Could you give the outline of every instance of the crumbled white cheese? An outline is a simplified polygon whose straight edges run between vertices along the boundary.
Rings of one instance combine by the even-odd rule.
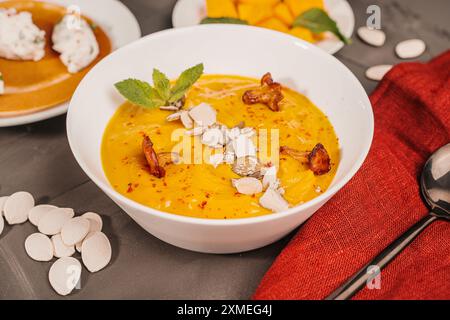
[[[93,62],[99,53],[99,46],[97,40],[91,27],[84,19],[81,19],[71,14],[69,14],[64,16],[62,20],[57,24],[55,25],[52,36],[53,45],[53,49],[61,54],[60,58],[64,65],[66,65],[70,73],[75,73],[86,67]]]
[[[232,179],[232,185],[236,188],[238,192],[242,194],[251,195],[256,194],[262,192],[263,188],[261,183],[258,179],[251,177],[243,177],[245,178],[236,179]]]
[[[210,164],[214,166],[215,168],[220,164],[224,162],[224,154],[220,153],[216,153],[216,154],[211,155],[209,160]]]
[[[277,182],[277,170],[275,166],[270,166],[272,167],[267,168],[263,174],[263,187],[266,188],[270,186],[274,186]]]
[[[208,162],[216,168],[220,164],[225,163],[233,165],[233,171],[236,172],[235,166],[239,163],[239,159],[255,160],[255,169],[259,162],[256,156],[257,150],[253,142],[252,138],[256,133],[254,128],[248,127],[241,128],[237,126],[230,129],[223,125],[217,122],[217,113],[209,104],[203,103],[187,111],[181,110],[167,117],[168,121],[180,120],[187,129],[186,134],[196,136],[201,135],[201,140],[202,144],[214,148],[220,149],[224,148],[224,152],[217,152],[211,155]],[[259,200],[260,205],[275,212],[283,211],[289,209],[289,204],[282,196],[285,192],[281,186],[281,182],[277,177],[277,168],[273,166],[261,168],[262,181],[255,177],[248,174],[237,173],[241,175],[249,175],[246,177],[231,180],[232,184],[237,190],[241,194],[251,195],[263,192],[264,188],[266,191]]]
[[[218,128],[210,128],[203,133],[201,140],[202,143],[206,145],[211,147],[215,147],[219,145],[220,145],[221,148],[224,144],[224,136],[222,131]]]
[[[196,127],[194,128],[186,131],[185,134],[189,136],[199,136],[203,134],[205,130],[205,128],[203,127]]]
[[[223,145],[225,145],[231,141],[231,140],[228,136],[228,132],[229,128],[224,125],[219,125],[218,127],[220,128],[222,135]]]
[[[233,141],[233,146],[234,152],[237,158],[240,158],[248,156],[256,156],[256,148],[252,140],[247,137],[244,135],[240,135],[234,140]]]
[[[264,188],[270,188],[277,191],[279,194],[283,195],[285,194],[285,190],[281,187],[281,182],[277,177],[277,169],[274,165],[269,167],[264,167],[261,169],[261,173],[263,177],[262,183]]]
[[[159,107],[160,110],[171,111],[177,111],[181,108],[179,108],[175,106],[170,106],[171,105],[167,106],[163,106]]]
[[[224,160],[227,164],[231,164],[234,163],[235,159],[235,155],[233,147],[233,143],[232,142],[228,142],[225,147]]]
[[[171,114],[166,117],[166,121],[170,122],[178,120],[181,118],[181,112],[176,112]]]
[[[189,114],[194,121],[196,125],[201,126],[208,127],[214,125],[216,122],[216,110],[212,108],[209,104],[203,103],[202,103],[197,106],[196,106],[189,110]]]
[[[240,135],[242,135],[248,138],[249,138],[253,137],[256,133],[254,129],[250,127],[246,127],[240,130]]]
[[[289,204],[282,196],[278,191],[271,188],[268,188],[263,195],[259,200],[260,205],[265,208],[273,211],[274,212],[278,212],[286,210],[289,208]]]
[[[227,138],[231,140],[233,140],[237,138],[240,134],[241,133],[239,128],[238,127],[234,127],[234,128],[228,130],[227,133]]]
[[[194,124],[192,119],[187,111],[183,110],[181,111],[180,112],[180,119],[183,125],[186,129],[190,129],[193,128]]]
[[[15,9],[0,9],[0,57],[13,60],[28,60],[39,61],[45,56],[45,31],[41,30],[33,23],[31,13],[26,11],[17,13]]]

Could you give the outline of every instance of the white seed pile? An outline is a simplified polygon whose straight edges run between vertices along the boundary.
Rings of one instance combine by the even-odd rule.
[[[81,253],[81,259],[86,268],[91,272],[97,272],[106,267],[111,262],[112,250],[109,240],[105,234],[101,232],[103,225],[102,218],[97,213],[88,212],[80,216],[75,216],[74,210],[69,208],[60,208],[50,205],[41,205],[35,206],[34,198],[30,193],[21,191],[8,196],[0,197],[0,236],[4,228],[4,217],[10,225],[25,223],[28,219],[39,231],[28,236],[25,241],[25,251],[30,258],[36,261],[51,261],[54,257],[58,258],[52,265],[49,271],[49,281],[54,290],[61,295],[69,295],[76,286],[81,276],[82,267],[79,261],[71,256],[77,251]]]
[[[402,59],[410,59],[418,57],[424,53],[426,49],[426,45],[424,41],[420,39],[410,39],[399,42],[395,47],[395,52],[398,57]],[[360,39],[366,43],[372,46],[379,47],[383,46],[386,40],[386,34],[381,30],[371,28],[364,26],[358,29],[357,33]],[[384,76],[392,67],[392,65],[386,64],[379,65],[373,66],[366,70],[365,74],[367,78],[371,80],[380,81]]]

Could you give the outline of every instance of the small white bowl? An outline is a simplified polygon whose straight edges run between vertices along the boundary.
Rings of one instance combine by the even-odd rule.
[[[246,251],[267,245],[283,237],[306,220],[348,182],[361,166],[369,150],[372,140],[374,125],[371,104],[362,86],[351,72],[335,58],[307,42],[281,33],[254,27],[234,25],[204,25],[159,32],[143,38],[112,53],[93,68],[83,80],[76,91],[70,104],[67,119],[67,130],[70,146],[80,166],[93,181],[143,228],[160,239],[176,246],[200,252],[215,253],[230,253]],[[205,63],[205,73],[240,75],[258,78],[269,70],[275,79],[283,84],[307,95],[330,119],[340,140],[341,159],[335,179],[329,189],[317,198],[283,212],[252,218],[229,220],[215,220],[185,217],[156,210],[137,203],[116,192],[109,183],[103,171],[100,152],[103,133],[108,122],[123,100],[112,85],[116,82],[131,77],[151,82],[151,68],[158,68],[173,78],[185,69],[200,62]]]
[[[198,25],[202,19],[206,17],[206,0],[178,0],[172,12],[172,23],[175,29],[176,28]],[[328,13],[333,20],[335,20],[342,34],[348,38],[351,38],[354,30],[355,20],[352,8],[346,0],[324,0],[324,5]],[[331,54],[338,52],[345,45],[336,37],[328,32],[326,38],[314,44],[323,50]]]

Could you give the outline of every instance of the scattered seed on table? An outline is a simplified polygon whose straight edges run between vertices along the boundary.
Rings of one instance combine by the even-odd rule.
[[[90,232],[101,231],[103,226],[103,222],[101,217],[99,214],[92,212],[87,212],[81,216],[87,218],[90,220],[91,224],[90,228]]]
[[[4,215],[3,214],[3,211],[4,205],[6,201],[9,197],[7,196],[2,196],[4,197],[0,197],[0,216]]]
[[[8,197],[8,198],[4,204],[3,210],[6,221],[10,224],[20,224],[26,222],[28,218],[28,212],[33,208],[35,203],[32,195],[27,192],[21,191],[15,193]]]
[[[44,215],[51,210],[55,209],[58,207],[51,205],[37,205],[29,211],[28,216],[29,221],[33,224],[33,225],[38,226],[39,222]]]
[[[426,48],[426,46],[425,42],[419,39],[411,39],[400,42],[396,45],[395,50],[397,56],[403,59],[408,59],[417,57],[423,54]]]
[[[93,232],[89,232],[83,240],[79,242],[75,245],[75,248],[77,252],[81,253],[82,247],[83,242],[98,231],[91,231]]]
[[[24,244],[27,255],[35,261],[50,261],[54,256],[59,258],[50,268],[48,276],[52,288],[59,294],[64,296],[70,294],[79,282],[81,275],[81,263],[71,256],[77,251],[82,252],[82,260],[89,272],[96,272],[107,266],[111,260],[112,252],[110,243],[106,235],[101,232],[103,222],[101,216],[90,211],[74,219],[74,210],[70,208],[59,208],[55,206],[46,204],[35,206],[34,198],[30,193],[21,191],[9,196],[0,197],[0,236],[4,230],[5,219],[10,224],[18,224],[28,221],[38,227],[39,232],[29,235],[26,239]]]
[[[76,286],[80,279],[81,275],[81,266],[80,262],[76,259],[72,257],[64,257],[58,259],[51,267],[49,271],[49,281],[54,290],[59,294],[63,296],[70,294]]]
[[[96,272],[102,269],[107,266],[111,259],[112,251],[110,243],[108,239],[104,233],[100,232],[96,232],[89,236],[83,241],[81,250],[82,260],[87,269],[91,272]]]
[[[392,65],[378,65],[376,66],[370,67],[370,68],[366,70],[366,77],[372,80],[379,81],[383,78],[386,73],[392,68]]]
[[[53,245],[50,239],[45,235],[41,233],[34,233],[26,238],[25,243],[25,249],[29,257],[37,261],[50,261],[53,257]]]
[[[369,28],[365,26],[358,28],[357,33],[360,38],[365,42],[370,45],[378,47],[384,45],[386,38],[386,37],[385,33],[381,30]]]
[[[2,234],[4,227],[4,219],[2,215],[0,215],[0,235]]]
[[[48,211],[40,220],[38,226],[38,230],[42,233],[49,235],[54,235],[60,233],[63,225],[74,216],[74,210],[69,208],[59,208]]]
[[[54,256],[58,258],[64,257],[68,257],[72,256],[75,252],[75,249],[73,245],[71,246],[66,245],[62,240],[61,236],[62,235],[58,234],[57,235],[53,235],[51,239],[52,241],[54,252]]]
[[[79,242],[83,240],[89,232],[90,228],[90,223],[88,219],[83,217],[75,217],[67,221],[66,221],[61,230],[61,236],[63,243],[69,246],[72,246]]]
[[[75,248],[77,252],[81,253],[82,243],[83,241],[79,242],[75,245]]]

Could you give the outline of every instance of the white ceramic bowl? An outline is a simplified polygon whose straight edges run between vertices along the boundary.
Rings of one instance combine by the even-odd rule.
[[[306,220],[348,182],[361,166],[371,145],[374,125],[371,104],[362,86],[351,72],[334,57],[308,43],[288,35],[260,28],[234,25],[204,25],[159,32],[143,38],[112,53],[93,68],[83,80],[76,91],[70,104],[67,120],[67,130],[70,146],[81,167],[96,184],[143,228],[160,239],[176,246],[200,252],[217,253],[229,253],[246,251],[267,245],[283,237]],[[258,78],[269,70],[276,80],[307,95],[330,119],[340,140],[341,160],[335,179],[327,191],[313,200],[283,212],[259,217],[233,220],[212,220],[186,217],[163,212],[141,205],[117,193],[110,185],[102,168],[100,149],[104,129],[117,108],[124,101],[112,85],[116,82],[131,77],[151,82],[151,70],[156,67],[174,78],[183,70],[200,62],[205,64],[205,73],[241,75]]]

